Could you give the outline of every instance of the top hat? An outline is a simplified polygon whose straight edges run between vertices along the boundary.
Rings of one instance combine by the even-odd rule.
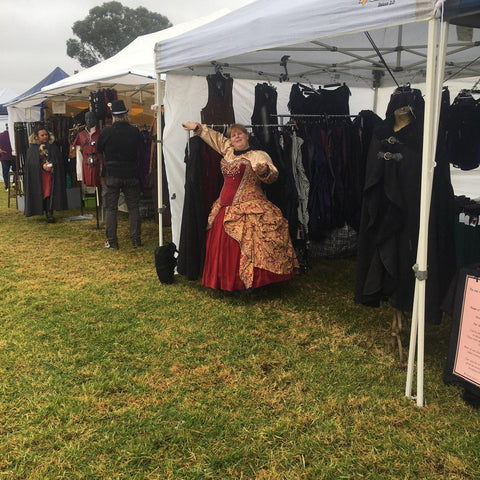
[[[112,103],[111,107],[112,115],[119,115],[127,113],[128,111],[125,105],[123,100],[114,100]]]

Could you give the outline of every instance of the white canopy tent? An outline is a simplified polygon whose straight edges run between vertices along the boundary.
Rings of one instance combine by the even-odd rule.
[[[224,8],[208,15],[156,32],[138,37],[118,53],[112,57],[80,72],[44,87],[38,92],[12,104],[17,108],[27,108],[38,105],[45,100],[65,101],[83,99],[88,99],[90,92],[105,88],[115,88],[122,97],[140,103],[154,104],[156,76],[153,52],[156,43],[184,33],[221,17],[229,13],[229,9]]]
[[[155,50],[157,79],[163,74],[167,74],[164,150],[171,197],[182,198],[183,183],[179,183],[175,172],[183,168],[183,146],[176,143],[178,135],[170,132],[181,129],[180,123],[170,126],[167,105],[172,112],[176,103],[169,104],[170,91],[176,92],[172,85],[182,76],[205,76],[219,69],[237,79],[293,81],[323,84],[339,81],[345,82],[351,87],[365,87],[392,86],[396,83],[379,58],[380,52],[398,84],[419,82],[426,83],[425,100],[425,116],[420,231],[417,261],[417,275],[407,378],[406,396],[411,397],[416,344],[418,345],[416,402],[420,407],[424,404],[423,389],[424,304],[429,212],[438,124],[440,95],[444,74],[447,78],[459,74],[471,77],[480,76],[478,61],[479,32],[473,31],[471,40],[459,41],[455,28],[449,28],[448,22],[440,22],[445,8],[449,16],[478,13],[480,4],[479,0],[449,0],[436,2],[432,0],[339,0],[332,2],[325,0],[259,0],[217,20],[179,36],[157,43]],[[186,89],[180,101],[186,103],[203,92]],[[172,224],[181,220],[181,204],[172,208]]]

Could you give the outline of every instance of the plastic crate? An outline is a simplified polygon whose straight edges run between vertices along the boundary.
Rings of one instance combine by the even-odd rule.
[[[83,196],[84,207],[87,208],[95,208],[96,204],[96,197],[94,196],[85,196],[84,198]]]

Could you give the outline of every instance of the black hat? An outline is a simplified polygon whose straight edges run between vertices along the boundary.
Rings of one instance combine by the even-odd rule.
[[[119,115],[127,113],[128,110],[127,110],[123,100],[114,100],[112,103],[111,107],[112,115]]]

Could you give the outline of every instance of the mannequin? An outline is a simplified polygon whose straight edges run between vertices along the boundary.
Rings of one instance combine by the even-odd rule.
[[[407,125],[410,124],[414,117],[413,110],[411,105],[407,105],[399,108],[394,111],[394,117],[395,119],[393,128],[394,132],[397,132],[403,128]]]
[[[376,126],[373,133],[367,160],[358,248],[357,277],[355,295],[355,302],[375,307],[387,299],[394,310],[391,330],[392,342],[399,347],[400,362],[404,363],[400,336],[406,317],[405,312],[412,312],[415,286],[415,274],[412,268],[416,262],[419,227],[423,142],[423,114],[424,102],[420,91],[401,86],[392,94],[385,120]],[[426,323],[439,324],[441,320],[440,304],[455,268],[455,258],[453,234],[453,190],[451,186],[447,159],[439,141],[432,191],[428,245],[428,281],[426,285]]]
[[[98,140],[101,130],[97,128],[97,120],[94,112],[89,111],[85,115],[85,129],[79,132],[73,143],[76,149],[77,167],[77,179],[87,186],[100,186],[100,173],[102,161],[102,157],[97,151],[96,144]]]
[[[400,334],[401,334],[406,320],[406,316],[404,312],[398,308],[394,308],[391,329],[392,341],[392,345],[395,349],[395,344],[397,345],[399,354],[399,361],[402,366],[405,365],[402,342]],[[398,132],[411,123],[414,118],[412,106],[410,105],[406,105],[399,108],[394,111],[394,120],[393,131]]]

